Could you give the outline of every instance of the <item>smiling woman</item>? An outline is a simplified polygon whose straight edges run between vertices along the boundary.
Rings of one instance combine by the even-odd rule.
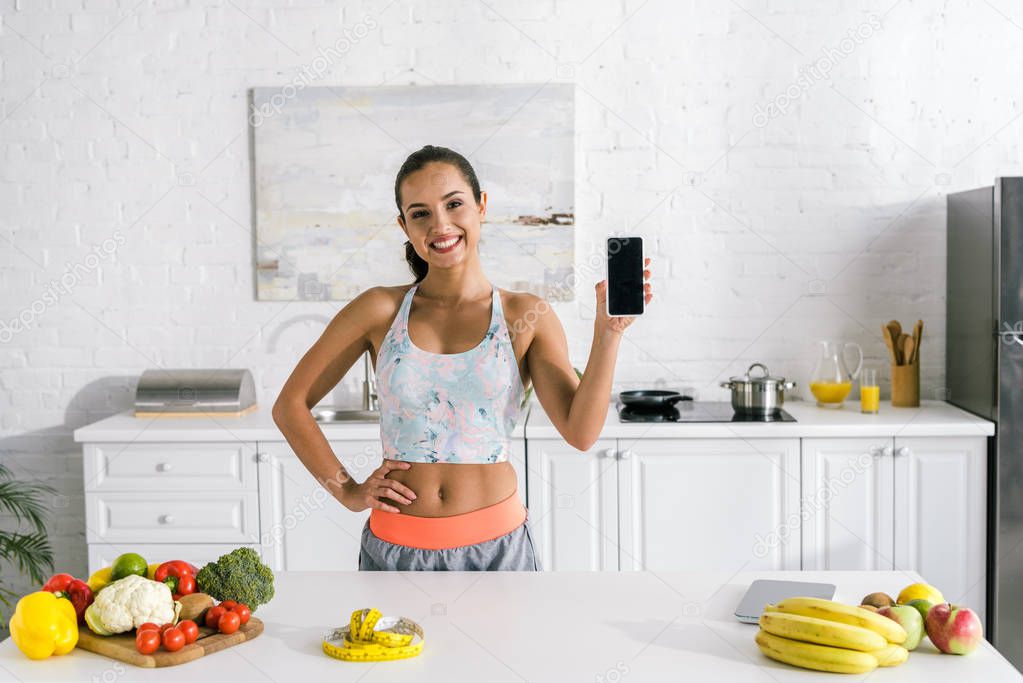
[[[396,221],[406,236],[406,258],[416,281],[412,285],[374,287],[362,293],[341,310],[291,374],[274,407],[274,419],[304,465],[348,510],[372,510],[363,531],[359,567],[368,570],[539,570],[525,506],[517,497],[516,474],[507,457],[522,398],[531,380],[540,403],[569,444],[586,451],[596,439],[609,409],[609,397],[620,336],[634,319],[606,316],[606,282],[597,283],[593,343],[585,372],[578,378],[569,360],[563,327],[548,303],[532,294],[502,291],[488,281],[481,269],[478,248],[488,200],[471,165],[463,156],[447,148],[426,146],[406,159],[395,179]],[[364,481],[356,483],[342,467],[310,412],[365,351],[372,355],[377,371],[384,462]],[[644,283],[646,303],[651,301],[650,284]]]

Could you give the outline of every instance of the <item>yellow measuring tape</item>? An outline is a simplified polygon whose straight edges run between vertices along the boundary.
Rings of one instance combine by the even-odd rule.
[[[328,633],[323,640],[322,649],[328,656],[347,661],[386,661],[414,657],[421,652],[424,642],[424,633],[422,627],[413,620],[402,617],[384,617],[377,609],[368,608],[353,611],[349,624]]]

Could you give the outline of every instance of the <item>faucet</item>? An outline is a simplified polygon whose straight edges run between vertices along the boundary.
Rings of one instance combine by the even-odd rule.
[[[369,350],[364,355],[364,369],[363,392],[362,409],[365,411],[379,411],[378,396],[375,382],[372,378],[372,370]]]

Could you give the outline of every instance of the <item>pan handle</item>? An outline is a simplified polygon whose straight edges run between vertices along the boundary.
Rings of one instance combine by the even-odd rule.
[[[720,382],[720,387],[730,389],[734,388],[733,387],[733,382],[729,381],[724,381]]]

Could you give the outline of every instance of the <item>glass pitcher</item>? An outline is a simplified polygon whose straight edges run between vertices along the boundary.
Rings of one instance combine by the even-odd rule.
[[[818,407],[833,408],[841,408],[845,399],[851,391],[852,385],[859,374],[863,364],[863,350],[857,343],[822,340],[819,344],[819,356],[813,370],[809,384],[811,392],[816,399]],[[845,354],[849,348],[854,348],[859,355],[855,370],[850,373],[845,362]]]

